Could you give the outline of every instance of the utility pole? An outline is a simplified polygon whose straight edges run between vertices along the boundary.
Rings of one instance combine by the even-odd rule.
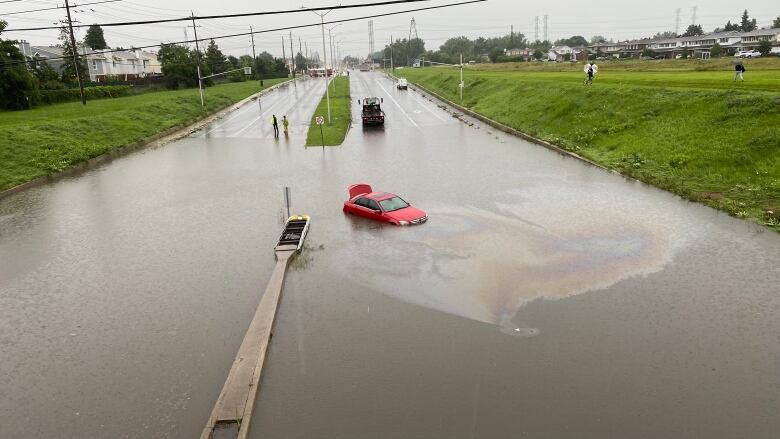
[[[302,54],[303,52],[302,48],[302,44],[300,36],[299,37],[299,54]],[[305,81],[306,77],[305,72],[302,72],[302,76]],[[307,63],[309,61],[305,59],[305,63]],[[302,69],[305,69],[305,66],[303,66]]]
[[[202,83],[200,66],[201,62],[201,56],[199,46],[199,42],[197,34],[197,28],[193,11],[191,11],[191,16],[195,38],[196,51],[198,64],[197,67],[198,80],[199,92],[202,106],[204,106],[203,86]]]
[[[282,58],[285,62],[286,64],[286,52],[284,40],[284,36],[282,34],[282,44],[283,56]]]
[[[544,16],[543,27],[544,41],[548,41],[548,16],[546,13]]]
[[[259,73],[255,71],[256,54],[255,45],[254,39],[253,28],[254,27],[250,26],[250,34],[252,46],[253,59],[252,60],[252,71],[255,76]]]
[[[698,6],[693,6],[692,9],[692,25],[695,25],[696,23],[696,19]]]
[[[77,81],[79,86],[81,100],[83,105],[86,105],[86,101],[85,97],[83,84],[80,75],[79,69],[78,48],[77,48],[73,30],[69,4],[68,0],[65,0],[67,15],[70,37],[73,53],[73,58]]]
[[[295,57],[293,49],[293,41],[292,36],[290,31],[290,41],[291,61],[292,75],[294,83],[295,84],[296,77],[295,64]]]
[[[393,51],[393,36],[391,35],[390,41],[390,45],[391,53],[390,57],[391,71],[394,77],[394,70]]]

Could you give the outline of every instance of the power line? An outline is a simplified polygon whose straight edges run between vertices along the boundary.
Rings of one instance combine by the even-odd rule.
[[[333,10],[359,8],[373,6],[382,6],[406,3],[421,2],[431,0],[390,0],[380,2],[350,5],[341,5],[311,8],[305,8],[289,10],[260,12],[201,16],[195,16],[167,19],[125,22],[103,23],[98,25],[102,27],[124,26],[152,24],[195,20],[202,20],[226,18],[272,15],[327,10]],[[57,27],[39,27],[35,28],[6,29],[4,32],[20,31],[30,31],[60,29]],[[90,25],[78,25],[73,27],[87,27]]]
[[[0,14],[0,16],[14,15],[26,13],[43,11],[61,9],[65,9],[65,6],[57,6],[53,7],[37,9],[13,12]],[[79,7],[98,4],[118,2],[123,0],[105,0],[103,1],[93,2],[70,6],[71,9]],[[78,27],[77,25],[73,27]]]
[[[332,24],[349,22],[408,13],[421,11],[432,10],[485,2],[489,0],[470,0],[460,2],[434,6],[392,12],[344,19],[334,20],[326,22],[298,25],[258,31],[208,37],[199,39],[199,41],[222,39],[248,36],[252,34],[258,34],[276,32],[311,27],[316,27],[325,24]],[[177,41],[166,43],[135,47],[133,49],[145,49],[161,47],[162,45],[185,44],[190,41]],[[107,50],[95,51],[88,53],[80,54],[81,56],[98,55],[121,51],[123,50]],[[0,64],[1,67],[24,64],[30,61],[13,61]],[[45,60],[53,60],[64,59],[68,57],[50,57]]]

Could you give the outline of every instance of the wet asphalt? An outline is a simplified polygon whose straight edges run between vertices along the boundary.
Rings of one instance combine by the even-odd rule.
[[[690,438],[774,438],[780,434],[780,265],[780,235],[577,161],[447,112],[417,92],[396,90],[390,80],[376,73],[352,72],[352,99],[381,96],[387,120],[384,129],[361,129],[357,103],[352,105],[354,125],[342,147],[304,148],[307,125],[325,88],[322,79],[289,85],[248,104],[189,137],[163,147],[139,151],[84,173],[0,199],[0,436],[12,438],[190,438],[200,434],[274,265],[272,248],[285,218],[282,187],[292,189],[292,212],[313,216],[306,248],[289,271],[254,420],[254,438],[507,438]],[[431,221],[419,227],[397,228],[343,215],[341,208],[349,184],[361,182],[400,195],[428,213]],[[273,139],[270,114],[289,115],[291,136]]]

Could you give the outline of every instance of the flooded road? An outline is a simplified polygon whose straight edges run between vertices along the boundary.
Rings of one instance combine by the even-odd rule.
[[[313,216],[307,247],[288,273],[252,432],[255,438],[370,437],[405,438],[660,438],[774,438],[780,434],[780,235],[568,158],[466,119],[461,121],[414,92],[394,90],[392,82],[377,74],[352,72],[352,98],[383,97],[387,123],[384,129],[366,130],[355,124],[342,147],[304,149],[306,125],[324,89],[321,80],[288,86],[246,106],[188,138],[157,149],[140,151],[84,174],[0,200],[0,404],[5,437],[129,437],[190,438],[200,434],[273,266],[272,247],[283,222],[282,186],[292,187],[293,211]],[[342,215],[347,185],[359,182],[397,193],[430,214],[430,222],[418,227],[396,228]],[[270,114],[290,116],[291,138],[272,139]],[[359,121],[359,107],[353,104],[353,120]]]

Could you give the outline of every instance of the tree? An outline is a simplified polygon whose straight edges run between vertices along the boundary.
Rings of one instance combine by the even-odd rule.
[[[722,47],[718,42],[714,43],[710,50],[710,56],[714,58],[718,58],[719,57],[723,54],[723,49]]]
[[[534,59],[539,60],[541,60],[544,55],[544,54],[541,49],[536,48],[538,49],[534,50],[533,55]]]
[[[300,52],[298,52],[295,57],[295,64],[297,69],[301,71],[305,70],[307,65],[307,61],[304,55]]]
[[[726,24],[722,30],[727,32],[730,31],[738,31],[740,30],[740,26],[735,23],[733,25],[730,20],[726,23]]]
[[[608,41],[604,36],[598,35],[594,35],[590,40],[590,44],[593,45],[607,43]]]
[[[107,49],[108,47],[105,40],[103,30],[98,24],[94,24],[89,26],[89,27],[84,38],[84,44],[92,49],[97,50]]]
[[[491,62],[495,63],[496,61],[497,63],[498,58],[504,55],[504,51],[498,48],[494,48],[489,52],[488,56]]]
[[[704,33],[702,28],[701,25],[690,24],[685,33],[681,36],[686,37],[702,35]]]
[[[744,10],[741,20],[740,30],[744,32],[749,32],[755,30],[757,27],[757,23],[756,19],[750,20],[749,15],[747,10]]]
[[[240,64],[239,59],[232,55],[227,56],[227,60],[231,67],[231,69],[235,69],[239,68]]]
[[[588,44],[588,40],[581,36],[573,36],[569,38],[557,40],[555,43],[557,45],[565,45],[570,47],[574,47],[587,46]]]
[[[443,54],[447,55],[456,62],[459,62],[461,53],[465,59],[472,58],[474,53],[474,44],[471,40],[464,36],[449,38],[440,48],[440,50]]]
[[[690,50],[686,47],[682,50],[681,54],[681,58],[684,59],[688,59],[690,55]]]
[[[663,32],[659,32],[655,34],[652,38],[653,39],[667,39],[676,38],[679,36],[674,32],[670,31],[667,31]]]
[[[225,55],[221,52],[213,39],[210,40],[205,53],[205,62],[213,74],[216,74],[226,72],[229,68],[229,64]]]
[[[0,63],[3,67],[0,70],[0,108],[14,110],[30,108],[39,95],[33,77],[27,69],[25,65],[26,58],[20,51],[17,46],[17,41],[13,40],[4,40],[0,38]],[[6,21],[0,20],[0,36],[7,25]]]
[[[655,57],[656,55],[655,51],[648,47],[647,47],[641,52],[641,56],[644,57]]]
[[[161,70],[165,79],[166,88],[175,89],[182,85],[186,87],[194,87],[198,83],[196,54],[192,52],[185,46],[174,44],[162,44],[158,53],[158,59],[161,64]]]
[[[772,49],[772,46],[769,40],[762,40],[759,44],[757,48],[757,50],[762,54],[760,55],[765,56],[769,55]]]
[[[772,25],[772,28],[780,28],[780,16],[778,16],[774,21]]]
[[[85,62],[81,57],[77,57],[78,61],[78,65],[74,60],[74,53],[77,53],[77,49],[71,44],[70,35],[64,26],[60,28],[60,34],[59,39],[63,48],[63,62],[61,70],[61,80],[66,83],[77,81],[77,68],[78,70],[78,75],[84,83],[89,81],[89,72]]]

